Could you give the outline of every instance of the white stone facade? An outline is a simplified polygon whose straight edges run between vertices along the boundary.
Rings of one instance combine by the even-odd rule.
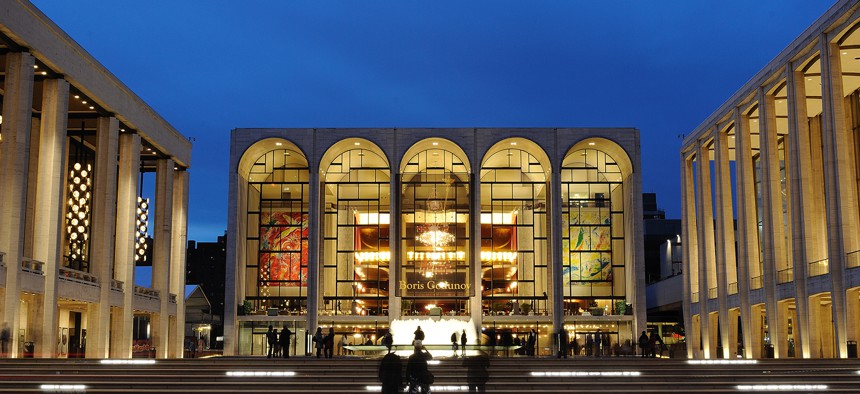
[[[684,312],[689,358],[767,357],[796,358],[856,357],[856,344],[860,331],[860,229],[858,225],[858,160],[860,149],[860,44],[860,4],[855,0],[839,1],[690,134],[685,138],[681,154],[685,291]]]
[[[191,146],[187,140],[28,1],[8,1],[0,4],[0,31],[2,35],[4,84],[0,149],[0,300],[0,322],[7,324],[11,334],[10,357],[84,357],[99,358],[132,356],[132,323],[135,315],[148,315],[153,321],[154,354],[158,357],[182,357],[184,266],[188,186]],[[154,290],[134,287],[135,225],[140,172],[157,171],[154,256]]]

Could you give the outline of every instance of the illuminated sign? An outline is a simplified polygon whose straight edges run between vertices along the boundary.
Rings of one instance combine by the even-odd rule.
[[[415,282],[411,283],[404,281],[400,281],[399,288],[402,290],[437,290],[435,289],[444,290],[469,290],[471,284],[467,283],[451,283],[444,281],[439,281],[430,280],[423,282]]]

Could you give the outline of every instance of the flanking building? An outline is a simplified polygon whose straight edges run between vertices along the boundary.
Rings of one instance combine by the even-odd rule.
[[[642,214],[639,133],[636,129],[504,128],[463,128],[357,129],[237,129],[232,131],[230,156],[225,323],[225,354],[264,354],[267,326],[288,327],[298,334],[293,352],[301,354],[308,347],[307,336],[320,326],[347,338],[349,344],[376,342],[388,327],[394,331],[395,343],[409,344],[416,323],[428,333],[424,344],[448,344],[452,326],[468,330],[469,344],[522,342],[533,329],[537,334],[537,353],[551,353],[553,335],[563,328],[583,345],[587,335],[599,332],[614,345],[634,340],[645,327],[644,272],[642,252]]]
[[[796,358],[856,357],[860,325],[860,212],[858,205],[858,177],[860,170],[860,2],[845,0],[839,1],[684,139],[681,155],[685,292],[684,311],[689,358],[763,357]]]
[[[188,178],[191,150],[189,142],[31,3],[13,0],[0,3],[0,70],[2,74],[2,127],[0,131],[0,323],[11,331],[11,357],[132,357],[135,322],[148,321],[148,346],[157,357],[181,357],[184,327],[184,267]],[[154,231],[152,288],[134,286],[135,256],[143,256],[148,224]],[[154,200],[142,199],[140,184],[144,172],[155,178]]]

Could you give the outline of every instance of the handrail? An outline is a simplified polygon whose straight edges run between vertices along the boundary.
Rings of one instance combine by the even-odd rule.
[[[728,284],[728,294],[730,295],[739,293],[738,292],[738,284],[737,282],[733,282]]]
[[[32,258],[24,257],[21,262],[21,266],[23,271],[33,273],[39,275],[44,275],[44,263],[33,259]]]
[[[691,295],[691,303],[695,303],[694,304],[699,302],[699,292],[693,292]]]
[[[750,280],[750,285],[751,290],[759,289],[763,287],[763,276],[759,275],[759,276],[752,277]]]
[[[157,290],[140,286],[134,286],[134,294],[147,298],[158,300],[160,299],[160,292]]]
[[[860,250],[856,250],[846,254],[846,268],[849,268],[860,267]]]
[[[788,268],[777,271],[777,283],[781,284],[786,283],[793,282],[794,280],[793,272],[793,268]]]
[[[715,287],[713,287],[708,289],[708,299],[716,299],[717,297],[717,288]]]
[[[808,263],[808,276],[811,277],[817,276],[824,275],[829,273],[829,258],[819,260]]]
[[[98,277],[88,272],[80,271],[66,267],[60,267],[60,279],[71,282],[75,282],[91,286],[98,286],[99,282]]]

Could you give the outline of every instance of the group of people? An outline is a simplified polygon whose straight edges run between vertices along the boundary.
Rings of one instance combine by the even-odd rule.
[[[458,337],[458,333],[456,331],[452,333],[451,338],[453,355],[456,356],[458,349],[458,340],[459,338],[459,343],[461,347],[461,355],[465,357],[466,353],[467,335],[464,329]]]
[[[321,327],[318,327],[312,338],[316,351],[316,357],[319,358],[323,354],[325,358],[332,358],[334,349],[334,340],[335,336],[334,331],[334,327],[330,327],[327,334],[323,334]]]
[[[429,393],[430,387],[436,377],[428,370],[428,360],[432,360],[432,356],[423,345],[425,334],[419,325],[414,333],[414,338],[412,343],[414,350],[407,360],[406,371],[406,376],[409,393]],[[388,352],[382,359],[379,370],[379,378],[382,383],[382,393],[401,393],[403,383],[402,374],[402,360],[397,354],[391,351],[391,334],[389,330],[383,338],[383,343],[388,348]]]
[[[285,327],[281,329],[280,334],[274,329],[272,325],[269,325],[266,336],[268,347],[267,358],[278,357],[288,358],[290,351],[290,336],[294,334],[289,329]]]
[[[659,353],[662,357],[663,347],[663,342],[659,335],[654,331],[652,331],[650,337],[647,335],[646,331],[643,331],[638,340],[638,345],[641,351],[641,357],[656,357]]]

